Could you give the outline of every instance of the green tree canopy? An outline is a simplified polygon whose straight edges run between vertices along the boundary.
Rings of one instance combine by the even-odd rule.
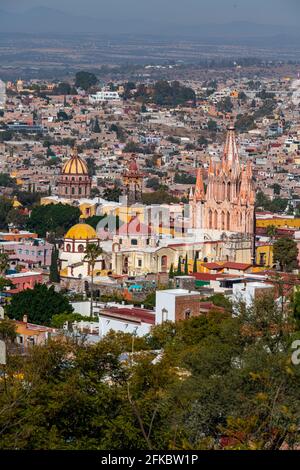
[[[75,82],[75,86],[87,91],[88,90],[93,86],[97,84],[98,80],[95,74],[89,72],[83,71],[79,71],[81,72],[76,73]]]
[[[7,305],[6,310],[7,314],[11,319],[22,320],[24,315],[27,314],[29,322],[44,325],[49,325],[53,316],[58,314],[67,313],[72,313],[73,309],[66,297],[55,291],[53,285],[48,289],[46,285],[40,284],[36,284],[34,288],[26,290],[14,295],[9,305]]]
[[[47,233],[53,233],[57,236],[62,238],[69,229],[78,222],[80,215],[80,209],[68,205],[60,204],[62,203],[55,205],[38,206],[33,208],[31,215],[27,223],[27,227],[31,230],[35,231],[40,237],[45,237]]]
[[[298,268],[298,249],[297,244],[294,239],[287,237],[277,239],[273,245],[273,258],[275,263],[278,262],[282,271],[286,272],[290,272],[293,270]]]

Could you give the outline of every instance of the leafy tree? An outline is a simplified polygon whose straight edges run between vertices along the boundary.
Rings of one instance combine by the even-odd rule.
[[[92,73],[84,71],[83,71],[76,73],[75,82],[75,86],[82,89],[86,91],[90,89],[93,86],[97,84],[98,80],[96,76]]]
[[[101,131],[98,118],[96,116],[96,120],[95,118],[92,129],[92,132],[96,133],[100,133]]]
[[[60,276],[58,267],[59,259],[59,254],[58,250],[56,246],[54,246],[52,250],[51,256],[51,260],[50,271],[49,280],[54,283],[59,283],[60,281]]]
[[[7,253],[3,252],[1,253],[0,254],[0,273],[1,275],[5,274],[5,273],[9,267],[10,264],[9,259],[9,255]]]
[[[9,305],[7,305],[6,310],[8,316],[13,319],[22,320],[24,314],[27,314],[29,322],[44,325],[50,325],[53,315],[64,313],[72,313],[73,309],[68,300],[60,293],[56,292],[53,286],[48,289],[46,285],[40,284],[36,284],[33,289],[28,289],[14,295]]]
[[[113,188],[108,188],[104,190],[103,197],[104,199],[110,201],[119,202],[119,200],[122,195],[122,189],[115,185]]]
[[[271,202],[271,199],[262,192],[258,191],[256,195],[256,207],[259,208],[273,212],[277,212],[281,213],[285,211],[287,209],[288,203],[288,199],[282,199],[278,197],[274,198]]]
[[[55,95],[72,95],[76,94],[76,91],[69,83],[65,82],[61,82],[54,88],[53,93]]]
[[[10,187],[14,188],[16,185],[15,180],[12,178],[11,178],[9,174],[4,173],[0,173],[0,186],[6,187]]]
[[[242,92],[239,92],[238,99],[243,102],[246,102],[248,98],[247,97],[246,93],[244,91],[240,91]]]
[[[175,203],[179,202],[178,198],[175,197],[171,195],[166,191],[162,189],[159,190],[152,193],[144,193],[142,196],[142,202],[147,205],[158,204],[168,204]]]
[[[246,114],[238,114],[235,123],[236,130],[242,133],[244,132],[248,132],[250,130],[255,129],[256,125],[255,124],[254,118],[252,115]]]
[[[232,304],[230,300],[225,296],[222,294],[215,294],[206,300],[212,302],[215,306],[224,308],[226,310],[230,312],[232,309]]]
[[[209,119],[209,121],[207,123],[207,127],[209,132],[213,133],[217,132],[218,128],[216,121],[215,121],[211,119]]]
[[[174,264],[172,263],[170,267],[169,274],[169,278],[172,279],[173,279],[175,274],[174,273]]]
[[[280,196],[281,190],[281,186],[278,184],[276,183],[272,185],[272,189],[273,189],[275,195]]]
[[[0,229],[5,229],[5,231],[8,227],[7,217],[12,208],[12,201],[4,197],[0,197]]]
[[[266,228],[266,232],[267,236],[273,240],[276,237],[277,233],[277,227],[274,225],[270,225]]]
[[[185,275],[188,275],[189,273],[188,258],[188,255],[186,253],[185,262],[185,269],[184,271]]]
[[[152,177],[147,180],[147,185],[146,183],[147,188],[151,188],[156,191],[160,189],[161,185],[161,184],[158,178],[156,177]]]
[[[198,144],[201,145],[206,146],[208,145],[208,141],[204,136],[200,136],[198,140]]]
[[[17,336],[16,331],[16,327],[15,323],[10,320],[6,318],[1,320],[0,321],[0,340],[2,340],[6,342],[13,342]]]
[[[6,220],[8,224],[12,224],[15,228],[23,228],[25,227],[28,220],[28,216],[23,213],[18,209],[14,208],[13,208],[8,212]]]
[[[135,97],[145,102],[152,102],[158,105],[163,106],[176,106],[184,104],[190,101],[195,103],[196,97],[194,90],[181,84],[180,82],[176,81],[170,83],[164,80],[160,80],[153,85],[155,86],[147,87],[144,85],[140,85],[137,90]]]
[[[65,111],[61,110],[57,113],[57,117],[58,121],[69,121],[70,119],[70,117]]]
[[[12,282],[8,279],[2,276],[0,278],[0,294],[2,298],[2,295],[6,289],[7,287],[11,287],[10,288],[14,286]]]
[[[51,320],[51,327],[59,329],[63,328],[64,324],[68,322],[70,326],[75,322],[85,321],[85,322],[91,318],[88,318],[76,313],[61,313],[63,314],[58,314],[53,316]],[[93,320],[97,321],[98,319],[94,318],[96,319],[91,319]]]
[[[233,108],[233,104],[230,97],[225,97],[224,99],[217,103],[217,110],[222,113],[229,113],[231,112]]]
[[[181,276],[182,274],[181,263],[182,265],[182,260],[181,256],[179,256],[178,261],[177,269],[176,274],[176,276]]]
[[[94,280],[94,270],[96,262],[103,252],[102,248],[99,246],[95,244],[88,244],[86,248],[86,253],[84,259],[84,260],[88,262],[91,279],[90,300],[90,317],[93,317],[93,302]]]
[[[128,153],[142,153],[142,149],[141,148],[138,144],[133,141],[128,141],[123,150],[123,152]]]
[[[97,344],[90,345],[65,339],[49,341],[47,345],[31,348],[27,355],[9,360],[7,366],[7,393],[5,393],[4,382],[0,380],[0,448],[26,450],[44,449],[77,450],[157,450],[172,449],[179,450],[220,449],[249,450],[276,450],[286,447],[293,448],[299,441],[300,376],[298,368],[291,364],[291,340],[300,336],[287,304],[284,316],[273,295],[256,300],[249,308],[239,303],[234,319],[229,313],[215,312],[175,323],[168,322],[154,327],[146,338],[138,338],[128,334],[111,332]],[[152,351],[158,349],[164,350],[157,356]]]
[[[282,271],[286,272],[290,272],[294,269],[298,269],[298,251],[297,244],[292,238],[288,237],[284,237],[277,240],[273,245],[273,253],[274,263],[278,262]]]
[[[37,192],[25,191],[18,191],[14,194],[16,194],[18,200],[23,206],[27,208],[31,208],[36,205],[40,203],[40,200],[43,195],[43,194]]]
[[[64,235],[68,230],[70,228],[78,222],[80,215],[80,211],[78,208],[62,204],[52,205],[34,207],[28,220],[27,227],[31,230],[35,231],[40,237],[45,237],[47,233],[52,233],[59,237]]]
[[[97,167],[94,159],[90,157],[89,156],[86,160],[86,162],[88,169],[89,176],[93,177],[96,173]]]
[[[197,262],[198,260],[197,255],[195,255],[194,260],[193,269],[193,273],[197,273],[198,271],[198,266]]]
[[[189,184],[194,185],[196,182],[196,178],[195,176],[183,173],[182,174],[176,173],[174,178],[174,182],[180,184]]]

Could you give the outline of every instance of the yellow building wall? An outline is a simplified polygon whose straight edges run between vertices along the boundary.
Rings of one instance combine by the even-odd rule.
[[[259,267],[261,264],[261,260],[262,256],[260,255],[265,255],[264,258],[265,260],[263,264],[264,267],[268,267],[273,266],[273,246],[271,245],[263,245],[265,246],[260,246],[256,248],[256,263]]]
[[[258,219],[256,222],[256,226],[259,228],[265,228],[270,226],[274,226],[278,228],[299,228],[300,226],[300,218],[291,219],[289,218],[280,218],[276,219]]]

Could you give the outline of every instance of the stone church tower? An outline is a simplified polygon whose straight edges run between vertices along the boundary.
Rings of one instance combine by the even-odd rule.
[[[253,235],[254,227],[254,216],[255,194],[252,171],[252,166],[250,162],[245,166],[240,163],[234,127],[229,127],[225,146],[221,162],[215,164],[211,162],[208,173],[208,185],[205,192],[203,180],[202,171],[198,170],[197,180],[195,190],[190,192],[191,224],[191,229],[202,229],[208,231],[232,232],[247,235]]]
[[[141,201],[142,197],[143,175],[140,171],[136,161],[136,157],[133,153],[128,169],[127,168],[123,175],[123,182],[124,194],[128,199],[128,204],[131,205]]]

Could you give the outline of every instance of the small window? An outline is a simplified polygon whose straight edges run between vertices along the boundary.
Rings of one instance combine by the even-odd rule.
[[[132,239],[131,241],[131,245],[136,246],[138,245],[138,240],[136,239]]]
[[[186,320],[190,319],[191,315],[191,310],[189,309],[185,311],[185,320]]]
[[[142,260],[138,260],[138,267],[142,267]]]

